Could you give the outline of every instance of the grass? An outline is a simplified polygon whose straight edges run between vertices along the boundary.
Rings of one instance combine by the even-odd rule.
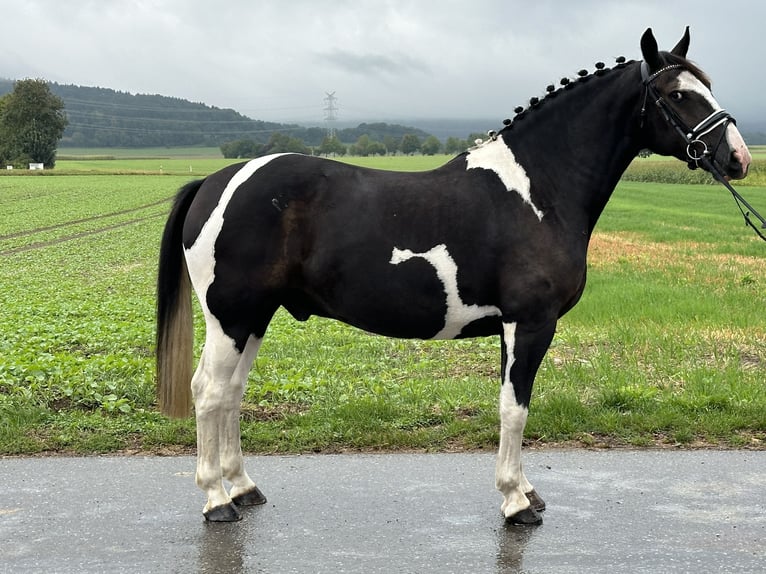
[[[766,325],[762,319],[766,301],[765,247],[744,225],[728,193],[718,186],[622,182],[607,208],[594,236],[589,261],[589,284],[581,303],[564,318],[538,376],[526,436],[535,444],[716,446],[763,448],[766,437]],[[66,160],[59,164],[68,177],[0,177],[0,411],[0,455],[48,452],[179,451],[195,447],[193,420],[171,421],[156,413],[153,384],[154,283],[158,240],[173,192],[191,176],[157,174],[149,160],[131,160],[142,175],[79,174]],[[273,323],[251,375],[243,407],[243,448],[250,452],[339,451],[349,449],[494,449],[497,442],[498,342],[495,338],[450,342],[401,341],[369,335],[337,323],[315,318],[301,324],[280,312]],[[444,162],[444,158],[365,158],[375,167],[426,169]],[[755,205],[766,189],[757,187],[745,191]],[[197,317],[197,340],[202,341],[203,323]]]
[[[215,153],[204,154],[199,150],[208,150],[212,148],[181,148],[176,150],[159,148],[153,148],[130,150],[117,149],[113,155],[108,154],[108,149],[87,150],[71,148],[66,155],[61,154],[56,164],[55,174],[89,174],[153,175],[183,175],[191,177],[202,177],[233,163],[244,161],[239,159],[226,159]],[[338,159],[351,164],[374,168],[404,171],[419,171],[433,169],[448,161],[452,156],[442,155],[426,156],[348,157]]]

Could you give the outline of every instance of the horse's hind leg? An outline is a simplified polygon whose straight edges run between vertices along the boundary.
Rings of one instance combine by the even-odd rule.
[[[253,504],[266,501],[244,470],[240,444],[239,421],[240,406],[249,369],[260,345],[261,339],[250,337],[240,354],[233,340],[224,334],[214,322],[208,322],[207,336],[201,359],[192,381],[197,427],[197,461],[196,484],[207,493],[208,498],[203,513],[208,521],[234,521],[240,518],[239,511],[224,487],[223,478],[232,482],[232,494],[243,504]]]
[[[266,498],[247,474],[244,468],[244,462],[241,447],[239,407],[235,412],[227,414],[221,428],[221,469],[223,478],[231,483],[230,497],[237,506],[251,506],[265,504]],[[242,398],[247,381],[249,371],[261,345],[262,339],[251,336],[240,359],[232,379],[232,392]]]

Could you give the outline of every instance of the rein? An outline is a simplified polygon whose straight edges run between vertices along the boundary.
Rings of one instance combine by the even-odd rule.
[[[664,99],[659,93],[653,82],[660,75],[669,70],[683,68],[680,64],[667,65],[650,75],[647,62],[641,62],[641,73],[645,90],[641,114],[641,128],[646,114],[647,101],[650,95],[665,119],[680,135],[687,144],[686,152],[689,158],[688,165],[691,170],[701,166],[712,174],[714,178],[729,190],[744,218],[746,224],[751,227],[760,238],[766,241],[766,237],[761,230],[766,228],[766,221],[734,188],[726,179],[721,170],[713,158],[724,139],[727,125],[732,122],[736,126],[736,121],[724,108],[713,112],[692,128],[688,127],[682,119]],[[712,152],[708,148],[707,144],[699,139],[720,126],[724,126],[721,135]],[[751,215],[761,223],[760,229],[751,219]]]

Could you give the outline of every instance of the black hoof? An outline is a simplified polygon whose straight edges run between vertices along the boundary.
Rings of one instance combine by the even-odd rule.
[[[235,522],[241,520],[242,516],[234,503],[230,503],[225,505],[219,506],[203,512],[205,519],[210,522]]]
[[[542,524],[543,518],[533,507],[529,507],[505,519],[506,524],[521,525],[537,525]]]
[[[237,496],[232,499],[233,503],[238,506],[253,506],[265,504],[268,501],[261,491],[256,486],[253,489]]]
[[[525,494],[529,501],[532,508],[538,512],[543,512],[546,508],[546,504],[544,500],[537,494],[535,490],[533,490]]]

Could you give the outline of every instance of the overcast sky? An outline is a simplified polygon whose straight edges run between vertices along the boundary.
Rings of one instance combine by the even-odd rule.
[[[526,0],[15,0],[0,7],[0,78],[40,78],[61,83],[103,87],[134,93],[162,94],[236,110],[254,119],[322,124],[325,92],[336,92],[339,120],[382,121],[411,118],[508,118],[514,107],[544,93],[545,86],[603,59],[610,66],[617,55],[640,60],[639,38],[647,27],[652,27],[661,49],[672,49],[688,23],[692,37],[689,56],[712,76],[714,93],[725,108],[740,118],[765,119],[766,3],[760,0]]]

